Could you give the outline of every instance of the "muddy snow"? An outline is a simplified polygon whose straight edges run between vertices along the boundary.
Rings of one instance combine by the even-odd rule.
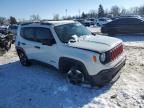
[[[20,63],[15,51],[14,45],[11,50],[2,56],[0,56],[0,108],[82,108],[80,107],[89,108],[144,108],[144,43],[143,39],[135,41],[131,41],[120,36],[125,42],[125,50],[127,57],[127,61],[125,67],[121,70],[122,74],[118,81],[112,85],[107,85],[102,88],[93,88],[73,85],[67,82],[65,76],[56,70],[49,67],[41,64],[35,63],[30,67],[23,67]]]

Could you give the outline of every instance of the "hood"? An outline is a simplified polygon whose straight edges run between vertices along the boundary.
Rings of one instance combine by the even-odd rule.
[[[80,39],[80,40],[73,43],[68,43],[68,45],[72,47],[79,48],[87,50],[95,51],[100,53],[105,52],[112,49],[114,47],[123,42],[122,41],[122,40],[115,38],[106,36],[98,35],[94,36],[93,35],[89,36],[84,36],[87,38],[83,39]]]

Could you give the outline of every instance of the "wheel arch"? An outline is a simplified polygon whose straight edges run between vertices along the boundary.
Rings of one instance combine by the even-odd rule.
[[[73,66],[77,66],[81,68],[85,75],[85,76],[87,80],[89,75],[87,69],[83,62],[79,61],[81,60],[72,59],[74,58],[64,57],[60,57],[58,65],[59,66],[59,70],[64,73],[68,72],[69,69]]]

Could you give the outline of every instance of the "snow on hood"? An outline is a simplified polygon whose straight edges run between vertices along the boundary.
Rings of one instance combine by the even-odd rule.
[[[70,41],[68,44],[69,46],[77,48],[85,49],[99,52],[101,53],[107,51],[111,49],[122,42],[122,40],[116,38],[105,36],[100,35],[96,35],[96,36],[91,35],[89,36],[80,37],[78,41],[71,43]]]

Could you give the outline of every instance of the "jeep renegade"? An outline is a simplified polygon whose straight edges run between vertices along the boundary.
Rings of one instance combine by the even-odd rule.
[[[123,49],[123,44],[122,40],[116,38],[104,36],[96,35],[95,36],[85,27],[81,24],[77,22],[73,21],[39,21],[41,22],[36,22],[24,23],[20,25],[19,24],[16,40],[16,48],[21,64],[25,66],[29,66],[31,64],[31,60],[34,60],[46,63],[51,65],[58,69],[62,72],[66,73],[69,81],[74,84],[88,83],[92,85],[102,86],[109,82],[115,81],[119,78],[120,74],[120,70],[125,64],[126,58]]]

